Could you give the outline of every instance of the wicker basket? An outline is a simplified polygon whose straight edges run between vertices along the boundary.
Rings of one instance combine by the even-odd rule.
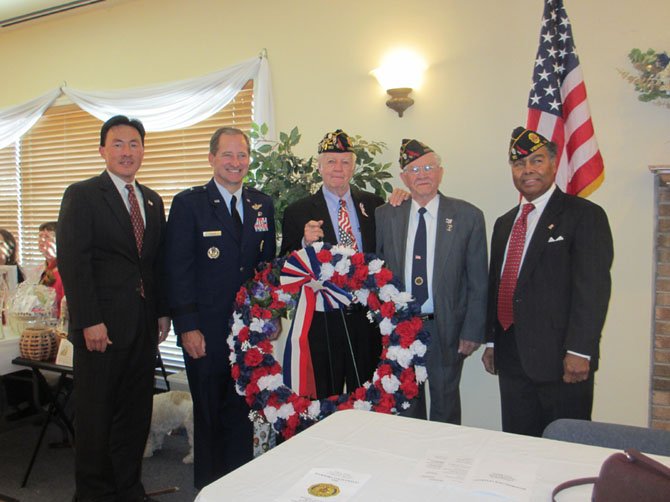
[[[42,361],[49,361],[54,359],[57,353],[57,341],[51,329],[37,328],[28,327],[22,332],[19,343],[21,356],[28,359]]]

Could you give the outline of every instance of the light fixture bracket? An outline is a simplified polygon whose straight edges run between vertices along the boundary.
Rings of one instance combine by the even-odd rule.
[[[405,110],[414,104],[414,100],[408,96],[412,92],[412,88],[396,88],[385,91],[392,97],[386,101],[386,105],[397,112],[400,118],[402,117]]]

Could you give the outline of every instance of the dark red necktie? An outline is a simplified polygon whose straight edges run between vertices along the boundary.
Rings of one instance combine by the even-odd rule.
[[[130,216],[138,252],[141,256],[143,241],[144,229],[144,225],[138,201],[135,192],[133,184],[126,184],[125,187],[128,191],[128,196],[130,208]]]
[[[518,274],[525,244],[527,227],[527,218],[529,213],[536,208],[531,203],[523,205],[521,214],[514,224],[511,234],[506,259],[499,286],[497,312],[499,321],[504,330],[508,330],[514,321],[513,298],[517,282]]]
[[[125,186],[128,191],[128,196],[130,208],[130,216],[137,247],[138,253],[141,256],[143,244],[143,237],[145,228],[140,209],[133,185],[131,184],[126,184]],[[140,293],[143,298],[145,297],[145,293],[144,289],[143,280],[140,280]]]

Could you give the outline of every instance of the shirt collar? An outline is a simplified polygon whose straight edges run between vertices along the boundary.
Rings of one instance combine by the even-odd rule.
[[[136,181],[135,179],[130,183],[127,182],[114,173],[107,169],[107,172],[114,184],[121,193],[125,193],[126,191],[125,185],[130,184],[136,187]]]
[[[232,196],[236,196],[236,200],[238,204],[240,203],[243,186],[240,186],[234,193],[230,193],[224,186],[220,184],[214,179],[215,184],[219,192],[223,198],[225,202],[227,207],[229,207],[231,202]]]
[[[334,204],[338,205],[340,199],[344,199],[347,203],[347,205],[353,205],[353,200],[351,196],[351,192],[350,187],[345,194],[341,197],[331,191],[324,185],[322,185],[322,189],[324,196],[328,202],[334,203]]]
[[[426,214],[434,218],[437,218],[437,214],[439,206],[439,192],[424,206],[426,209]],[[411,210],[412,214],[416,214],[421,206],[412,198],[412,205]]]
[[[535,207],[537,213],[539,214],[544,208],[553,194],[556,188],[556,184],[554,182],[549,189],[543,194],[531,202]],[[524,197],[522,197],[520,207],[524,205],[530,202]]]

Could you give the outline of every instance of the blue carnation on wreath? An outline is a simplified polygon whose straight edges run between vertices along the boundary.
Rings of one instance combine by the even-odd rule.
[[[251,419],[268,421],[278,433],[288,438],[338,410],[353,408],[388,413],[397,413],[409,407],[410,403],[418,394],[420,386],[427,378],[425,359],[429,337],[419,316],[420,310],[410,293],[403,292],[400,282],[375,254],[356,252],[350,248],[321,243],[315,245],[260,265],[254,277],[240,288],[236,296],[229,338],[231,373],[236,382],[236,389],[252,409]],[[382,350],[379,363],[370,381],[349,393],[316,400],[298,394],[285,384],[282,366],[274,359],[272,342],[280,317],[291,318],[303,296],[327,295],[329,291],[336,291],[367,307],[369,320],[378,324],[382,337]],[[296,281],[295,264],[305,266],[304,278]]]

